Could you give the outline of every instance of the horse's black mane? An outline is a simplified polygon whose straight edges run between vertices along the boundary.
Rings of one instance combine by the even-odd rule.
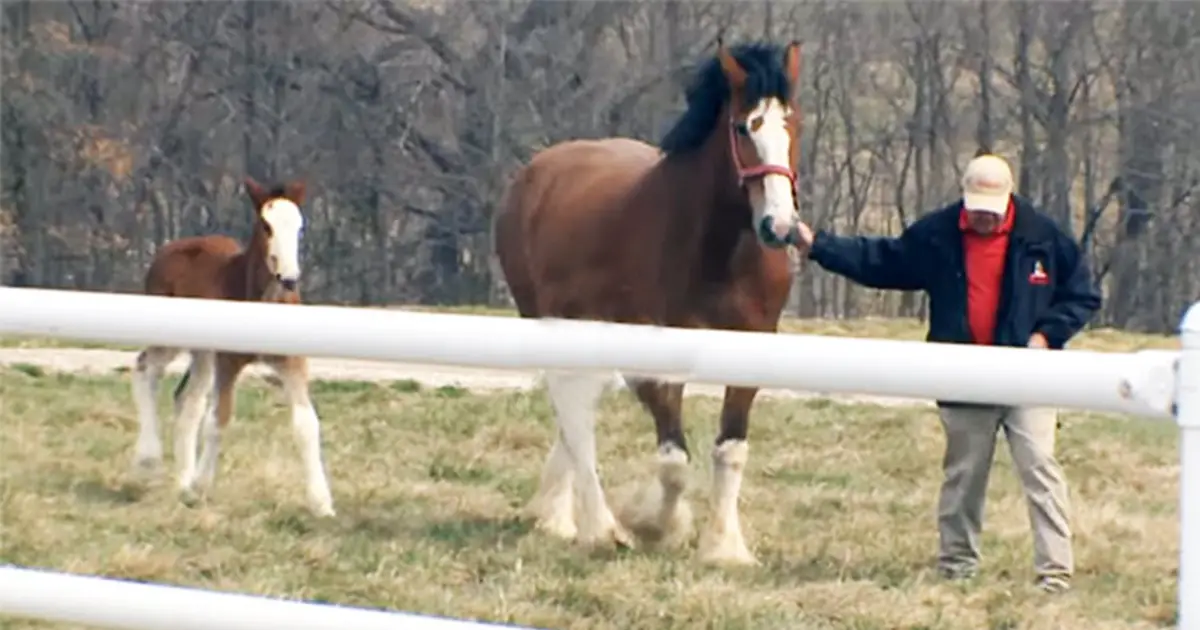
[[[722,107],[729,95],[729,88],[718,58],[714,53],[698,70],[686,91],[687,109],[661,141],[660,148],[668,154],[690,151],[701,146],[712,130]],[[750,105],[764,98],[775,97],[787,102],[789,92],[788,78],[784,67],[783,48],[779,45],[763,42],[751,42],[730,47],[729,51],[748,74],[743,94],[745,103]]]

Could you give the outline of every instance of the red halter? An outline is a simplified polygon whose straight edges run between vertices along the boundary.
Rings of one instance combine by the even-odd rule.
[[[738,124],[731,116],[730,120],[729,131],[730,147],[736,171],[737,169],[739,187],[744,186],[747,180],[763,177],[767,174],[777,174],[787,177],[792,184],[794,191],[796,186],[796,174],[790,167],[771,164],[762,164],[751,167],[744,167],[737,149],[737,134],[735,130]]]

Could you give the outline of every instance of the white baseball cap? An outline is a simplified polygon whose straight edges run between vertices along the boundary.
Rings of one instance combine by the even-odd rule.
[[[1005,160],[992,154],[984,154],[976,157],[969,162],[962,178],[963,202],[966,210],[993,212],[1003,217],[1007,212],[1013,187],[1012,171]]]

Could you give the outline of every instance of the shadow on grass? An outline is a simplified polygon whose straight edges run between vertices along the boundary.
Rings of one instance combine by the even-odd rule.
[[[773,554],[762,557],[764,571],[750,573],[746,576],[749,582],[781,586],[803,583],[815,583],[867,581],[875,583],[882,589],[900,589],[909,588],[916,584],[936,579],[934,558],[890,558],[880,559],[871,557],[851,558],[827,552],[822,552],[805,557],[798,557]]]
[[[480,516],[457,518],[451,517],[436,519],[413,517],[411,508],[391,510],[379,505],[346,513],[348,517],[342,521],[341,529],[347,534],[378,541],[389,540],[415,539],[451,551],[470,549],[516,546],[522,538],[534,532],[533,523],[518,516],[500,515],[493,518]]]
[[[532,523],[526,520],[511,516],[491,518],[482,517],[436,520],[425,523],[420,534],[424,537],[455,549],[460,549],[478,546],[492,547],[498,545],[516,544],[517,540],[533,532]]]
[[[372,514],[356,513],[347,521],[344,527],[347,534],[364,537],[368,539],[380,541],[399,539],[405,534],[403,521],[404,517],[402,513],[389,513],[381,511]]]
[[[71,490],[78,499],[87,503],[117,505],[130,505],[140,501],[147,495],[147,489],[136,484],[125,482],[112,486],[99,479],[88,479],[71,485]]]

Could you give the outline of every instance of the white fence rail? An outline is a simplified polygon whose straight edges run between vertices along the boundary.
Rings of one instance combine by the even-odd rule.
[[[1169,417],[1173,390],[1171,373],[1177,352],[1149,351],[1127,354],[1076,351],[1035,353],[1031,350],[884,340],[679,329],[577,321],[409,312],[330,306],[272,304],[35,289],[0,288],[0,333],[134,344],[157,344],[227,350],[508,369],[577,369],[663,376],[690,382],[875,395],[1062,407]]]
[[[881,340],[676,329],[589,322],[403,312],[327,306],[298,306],[35,289],[0,288],[0,334],[32,335],[115,343],[154,344],[227,350],[512,369],[573,369],[655,376],[700,383],[1022,405],[1040,405],[1168,418],[1174,414],[1181,429],[1181,545],[1179,628],[1200,628],[1200,447],[1200,302],[1190,309],[1181,326],[1183,350],[1130,353],[1064,352]],[[146,598],[113,593],[115,600],[129,602],[123,628],[158,628],[167,626],[136,622]],[[295,627],[358,627],[356,621],[338,619],[336,625]],[[207,618],[195,628],[232,627]],[[0,587],[0,614],[11,604]],[[206,612],[220,606],[187,605]],[[58,606],[72,607],[59,596]]]
[[[496,625],[421,615],[283,600],[238,594],[18,568],[0,567],[0,614],[67,623],[86,624],[90,627],[126,630],[348,630],[480,630],[516,627]]]

